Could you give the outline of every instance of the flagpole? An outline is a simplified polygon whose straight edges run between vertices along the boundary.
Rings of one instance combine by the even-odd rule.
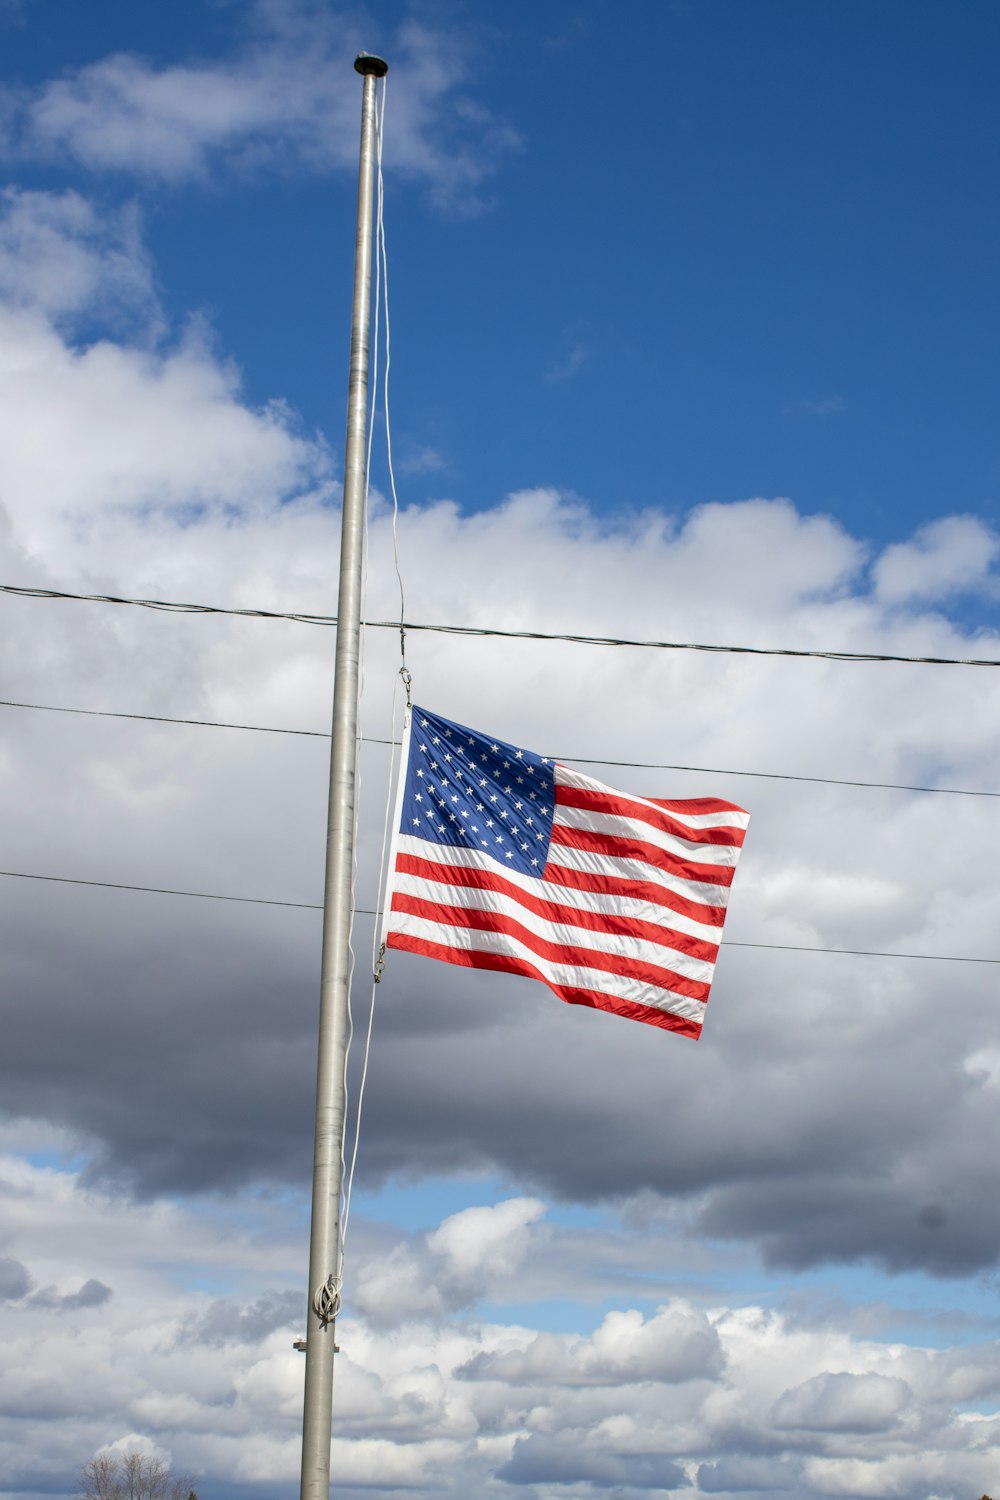
[[[358,684],[368,402],[368,364],[371,309],[372,202],[375,165],[377,79],[387,73],[386,62],[363,52],[353,64],[364,80],[363,90],[349,383],[344,468],[344,484],[329,791],[319,1030],[300,1500],[329,1500],[335,1318],[339,1307],[339,1238],[345,1116],[345,1071],[357,750]]]

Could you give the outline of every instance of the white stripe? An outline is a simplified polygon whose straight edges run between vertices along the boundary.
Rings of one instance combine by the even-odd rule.
[[[692,842],[641,821],[614,814],[586,808],[578,808],[556,803],[554,824],[593,832],[608,839],[621,838],[644,842],[691,863],[701,863],[735,867],[741,850],[730,845],[708,845]]]
[[[623,915],[670,926],[676,930],[713,943],[721,941],[721,926],[698,921],[661,904],[614,893],[614,897],[546,882],[500,865],[490,856],[468,848],[442,845],[410,835],[399,835],[398,851],[434,863],[488,871],[530,894],[582,910],[600,913],[606,910],[609,899],[613,899],[616,910]],[[651,867],[642,866],[649,873],[631,877],[656,883],[688,898],[710,906],[725,906],[729,888],[694,884]],[[583,863],[584,852],[553,845],[548,862],[565,868],[586,869],[605,875],[622,875],[625,861],[602,861],[599,856],[588,855],[589,863]],[[711,893],[722,891],[721,899]]]
[[[552,843],[549,849],[548,863],[567,869],[616,878],[657,884],[692,901],[709,906],[726,907],[729,896],[729,887],[689,880],[637,859],[603,856],[588,850]]]
[[[750,814],[734,805],[730,809],[704,812],[698,812],[689,804],[690,810],[679,811],[664,807],[655,801],[610,787],[584,774],[560,764],[555,766],[556,780],[558,784],[607,793],[619,799],[625,799],[653,810],[660,815],[665,814],[683,821],[693,828],[727,827],[744,830],[749,826]]]
[[[519,957],[530,963],[552,984],[591,990],[676,1015],[701,1025],[704,1015],[704,1003],[662,988],[650,986],[627,977],[565,963],[557,963],[545,959],[506,935],[453,928],[396,911],[392,916],[390,931],[426,941],[470,951]]]
[[[495,913],[515,921],[544,941],[567,947],[587,948],[627,960],[642,962],[669,969],[683,977],[709,985],[714,971],[714,962],[683,953],[668,944],[547,920],[522,906],[516,899],[491,890],[459,886],[432,884],[418,876],[397,874],[394,892],[438,904],[454,906],[470,911],[483,910]]]
[[[408,704],[405,712],[398,774],[394,806],[391,838],[387,856],[387,872],[385,888],[382,894],[382,915],[379,938],[380,946],[384,946],[388,929],[388,913],[391,906],[393,883],[400,837],[401,817],[408,766],[412,723],[412,706]]]

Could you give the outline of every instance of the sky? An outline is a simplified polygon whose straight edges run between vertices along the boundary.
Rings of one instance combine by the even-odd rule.
[[[322,0],[0,1],[0,584],[326,616],[336,608],[362,48],[385,56],[384,195],[391,344],[389,424],[399,511],[395,559],[384,402],[375,421],[365,615],[376,622],[405,616],[416,623],[814,652],[1000,661],[996,63],[1000,13],[990,2],[721,0],[335,6]],[[653,649],[410,631],[406,653],[418,703],[647,797],[724,796],[752,812],[701,1040],[562,1005],[540,984],[391,953],[377,996],[350,1223],[334,1402],[333,1493],[343,1500],[489,1495],[501,1500],[974,1500],[1000,1486],[1000,1028],[996,1013],[1000,708],[991,667]],[[290,1500],[298,1491],[305,1295],[333,631],[319,624],[170,611],[0,592],[0,1498],[68,1500],[92,1454],[139,1447],[191,1475],[201,1500]],[[401,715],[398,632],[366,632],[357,906],[373,909]],[[373,919],[356,918],[357,1033],[367,1028]]]

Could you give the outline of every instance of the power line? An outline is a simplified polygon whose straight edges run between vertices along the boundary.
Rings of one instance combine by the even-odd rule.
[[[0,870],[0,876],[23,879],[191,898],[318,911],[322,910],[322,903],[307,903],[169,888],[57,876],[46,874]],[[805,945],[748,942],[724,939],[721,946],[774,951],[782,951],[925,961],[958,962],[999,965],[1000,958],[975,956],[893,952],[876,950],[857,950]],[[381,913],[371,909],[355,908],[355,915],[378,917]]]
[[[626,768],[679,771],[705,775],[737,776],[869,789],[884,789],[920,793],[992,798],[1000,798],[1000,792],[985,790],[889,783],[721,768],[664,763],[636,762],[561,754],[550,758],[573,763]],[[208,727],[259,733],[330,739],[329,732],[169,716],[38,704],[15,700],[0,700],[0,706],[39,711],[198,727]],[[362,736],[365,743],[397,747],[400,742],[373,736]]]
[[[50,712],[199,727],[207,727],[263,733],[329,739],[329,732],[250,724],[118,711],[97,710],[53,705],[44,705],[14,700],[0,700],[0,706]],[[397,742],[379,740],[374,742],[388,744]]]
[[[1000,659],[955,658],[788,648],[746,646],[588,635],[580,634],[437,624],[395,620],[390,621],[370,620],[362,623],[369,628],[426,632],[458,636],[561,642],[593,646],[605,646],[826,660],[855,663],[921,664],[943,666],[1000,667]],[[337,624],[337,616],[247,608],[242,609],[195,603],[126,597],[107,594],[85,594],[41,588],[0,584],[0,592],[20,597],[50,600],[69,600],[134,606],[171,613],[231,616],[283,621],[328,627]]]
[[[162,888],[118,882],[111,882],[34,873],[0,870],[0,876],[6,877],[103,888],[108,889],[136,891],[155,894],[187,897],[191,898],[313,910],[322,910],[322,904],[295,902],[262,898],[255,898],[170,888]]]

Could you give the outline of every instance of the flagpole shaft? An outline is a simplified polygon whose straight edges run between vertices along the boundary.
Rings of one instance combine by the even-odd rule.
[[[361,53],[354,66],[364,77],[346,441],[328,815],[317,1078],[300,1500],[329,1500],[333,1372],[336,1306],[327,1288],[339,1273],[340,1198],[342,1184],[345,1117],[345,1076],[355,799],[362,564],[365,498],[369,347],[371,312],[372,204],[376,156],[376,82],[388,69],[383,60]]]

